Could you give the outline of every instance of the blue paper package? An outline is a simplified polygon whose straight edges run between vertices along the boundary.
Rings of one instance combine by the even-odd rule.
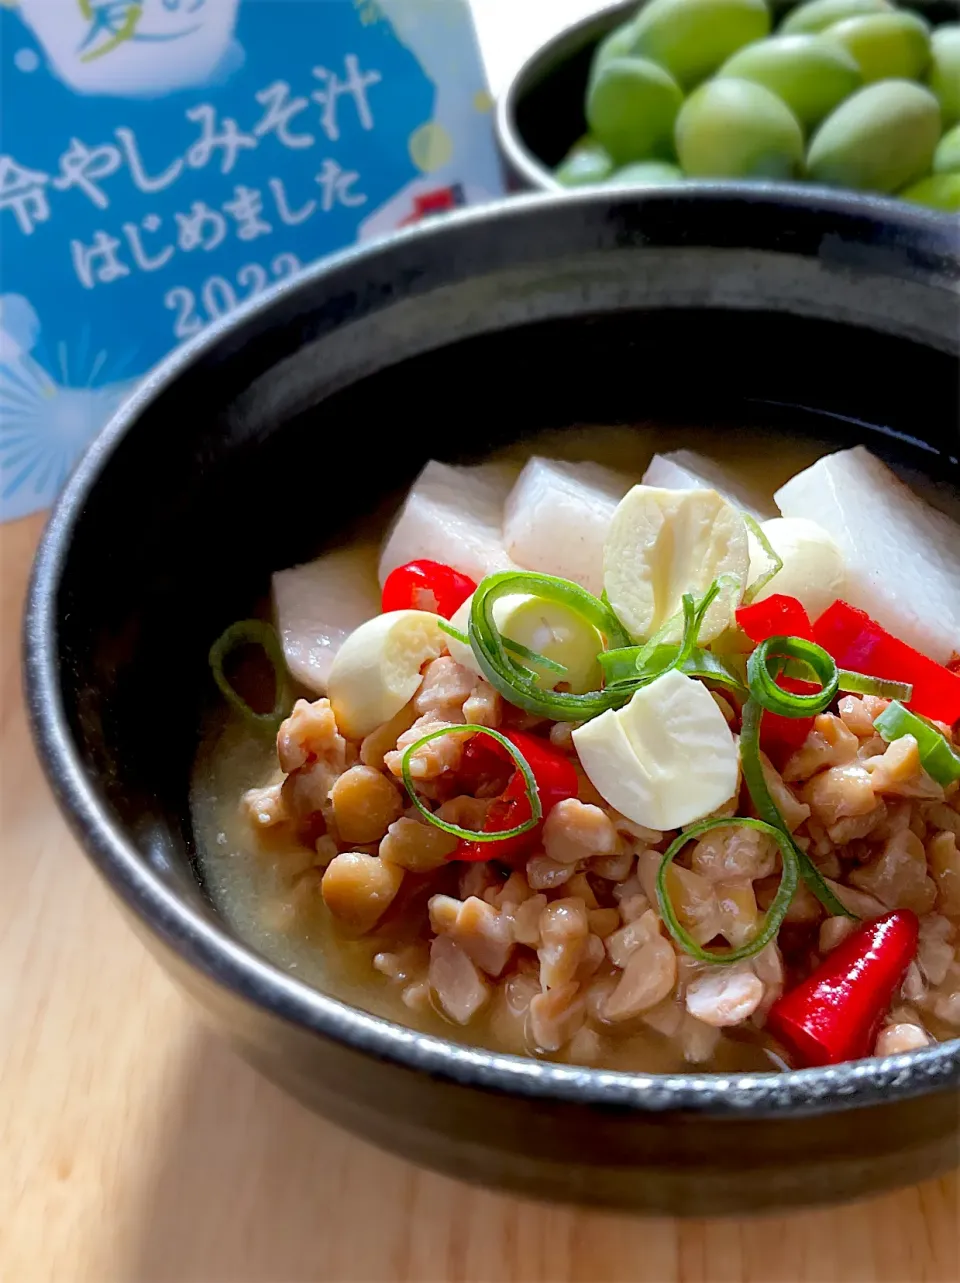
[[[50,504],[87,443],[146,372],[174,346],[197,335],[211,322],[328,252],[445,210],[503,194],[487,92],[467,0],[0,0],[0,519],[9,520]]]

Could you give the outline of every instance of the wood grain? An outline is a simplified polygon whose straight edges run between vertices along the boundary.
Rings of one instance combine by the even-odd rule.
[[[960,1276],[960,1188],[955,1177],[842,1209],[755,1220],[705,1221],[645,1220],[539,1205],[468,1188],[388,1157],[311,1115],[259,1077],[207,1032],[121,920],[57,814],[28,741],[19,681],[19,607],[41,521],[33,518],[0,528],[0,1204],[0,1278],[5,1283],[504,1283],[915,1283],[956,1283]]]

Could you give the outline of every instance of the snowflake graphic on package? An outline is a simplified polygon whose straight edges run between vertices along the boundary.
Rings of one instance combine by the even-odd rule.
[[[0,295],[0,501],[8,512],[12,501],[22,511],[31,511],[47,494],[57,492],[87,444],[137,383],[135,379],[123,377],[136,358],[135,346],[119,356],[104,350],[94,350],[89,331],[80,330],[73,340],[59,339],[51,351],[44,342],[37,314],[26,298],[15,294]],[[91,386],[104,375],[109,381],[102,386]]]
[[[284,291],[304,266],[342,246],[501,191],[486,94],[466,0],[159,0],[0,0],[0,521],[22,516],[50,503],[83,450],[142,378],[179,343],[192,341],[258,295]]]

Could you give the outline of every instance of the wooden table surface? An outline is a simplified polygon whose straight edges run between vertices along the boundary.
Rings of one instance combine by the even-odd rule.
[[[42,519],[30,518],[0,528],[0,1282],[20,1283],[460,1283],[581,1281],[585,1283],[848,1283],[956,1283],[960,1278],[960,1186],[954,1177],[842,1209],[755,1220],[719,1221],[643,1220],[526,1203],[456,1184],[376,1151],[291,1102],[210,1036],[122,921],[55,810],[29,743],[20,691],[19,626],[23,593]],[[473,0],[492,85],[502,84],[512,62],[548,30],[596,4],[596,0]]]

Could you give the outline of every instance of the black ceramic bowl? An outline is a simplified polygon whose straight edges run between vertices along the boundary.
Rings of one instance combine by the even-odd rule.
[[[577,1068],[489,1053],[413,1032],[330,999],[267,963],[220,921],[199,879],[186,794],[203,705],[215,696],[205,660],[210,641],[263,593],[271,570],[308,557],[413,476],[427,458],[466,459],[546,426],[659,419],[714,424],[718,434],[747,423],[859,442],[960,489],[958,410],[959,256],[940,221],[908,210],[885,223],[800,193],[774,200],[758,188],[700,192],[693,187],[634,200],[624,196],[535,197],[464,214],[322,264],[214,327],[154,372],[88,452],[59,502],[40,547],[26,617],[26,681],[35,737],[52,785],[82,844],[149,948],[248,1060],[313,1108],[387,1148],[453,1174],[538,1195],[672,1212],[710,1213],[843,1198],[941,1172],[957,1161],[959,1041],[900,1057],[780,1075],[654,1077]]]
[[[641,7],[639,0],[618,0],[552,36],[522,64],[498,101],[496,116],[498,143],[512,183],[519,188],[560,192],[569,190],[553,179],[552,171],[587,129],[583,103],[595,47],[614,28],[629,20]],[[956,0],[905,0],[899,7],[914,9],[934,24],[958,21]],[[862,202],[878,217],[891,216],[904,202],[866,193],[844,192],[848,199]],[[785,194],[799,186],[827,197],[829,190],[805,184],[781,183],[767,185]],[[775,17],[796,6],[799,0],[770,0]],[[955,215],[937,214],[937,218],[955,220]]]

